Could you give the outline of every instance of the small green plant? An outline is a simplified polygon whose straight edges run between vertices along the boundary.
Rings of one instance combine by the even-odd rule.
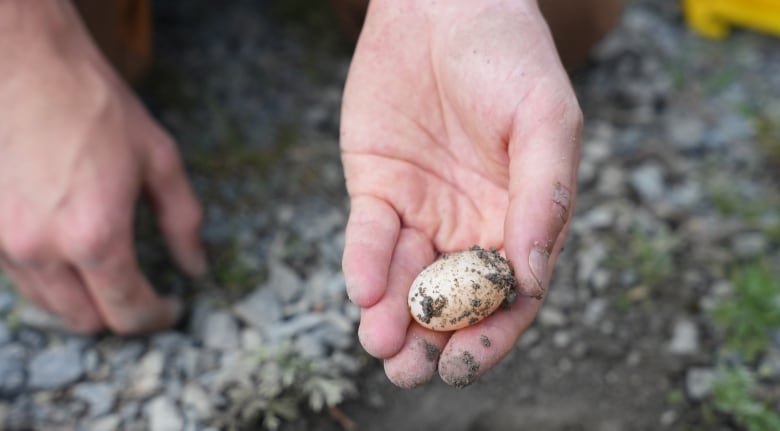
[[[752,361],[760,353],[766,349],[768,342],[769,330],[780,327],[780,283],[776,274],[768,268],[766,264],[757,262],[750,264],[735,272],[733,279],[734,292],[732,297],[721,302],[713,311],[713,317],[716,323],[724,329],[726,337],[726,346],[731,349],[742,354],[748,361]]]
[[[639,278],[638,283],[651,287],[659,284],[668,279],[674,272],[674,265],[672,253],[676,245],[674,238],[665,231],[650,233],[640,230],[634,230],[628,239],[627,244],[621,253],[615,255],[610,264],[616,268],[635,270]]]
[[[749,370],[742,366],[733,366],[721,370],[713,388],[713,401],[715,408],[724,413],[730,414],[743,427],[748,431],[771,431],[780,430],[780,415],[771,408],[771,400],[761,396],[755,377]]]
[[[236,374],[228,390],[229,406],[225,412],[218,416],[214,424],[221,429],[233,430],[256,429],[258,425],[267,430],[276,430],[285,422],[295,421],[301,417],[305,409],[316,412],[336,406],[342,402],[347,396],[356,392],[356,388],[351,379],[347,378],[347,372],[334,362],[327,358],[315,360],[301,357],[299,353],[287,345],[281,345],[270,348],[265,348],[255,355],[247,355],[241,358],[234,368]]]

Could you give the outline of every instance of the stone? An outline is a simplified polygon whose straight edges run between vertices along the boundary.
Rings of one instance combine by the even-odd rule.
[[[183,419],[179,411],[173,402],[168,398],[163,396],[159,396],[149,401],[146,407],[146,413],[149,423],[149,431],[181,431],[184,425]]]
[[[165,362],[164,355],[159,351],[155,350],[151,350],[142,357],[135,371],[133,380],[129,389],[131,395],[136,398],[145,398],[151,395],[160,389],[161,383],[161,374],[163,370]]]
[[[568,347],[572,339],[572,336],[570,332],[563,330],[557,330],[553,335],[553,344],[557,347],[562,349]]]
[[[677,320],[673,328],[672,337],[667,347],[669,352],[678,355],[687,355],[696,353],[699,349],[699,331],[695,322],[687,319]]]
[[[84,401],[89,405],[89,416],[94,418],[108,413],[114,405],[117,390],[113,384],[106,382],[83,382],[74,386],[73,393],[75,397]]]
[[[66,344],[62,346],[51,347],[35,355],[31,360],[28,366],[28,384],[31,389],[57,389],[74,382],[80,379],[85,373],[85,369],[82,350],[71,344]]]
[[[302,280],[294,270],[282,262],[272,260],[268,262],[269,272],[269,279],[265,284],[265,288],[269,289],[275,293],[285,303],[290,302],[301,295],[305,286]]]
[[[234,350],[238,348],[240,344],[238,324],[230,313],[220,311],[210,313],[206,318],[203,328],[203,332],[200,336],[205,347],[216,350],[225,351]]]
[[[11,333],[7,327],[4,321],[0,321],[0,347],[1,347],[6,344],[7,344],[13,340],[13,337]]]
[[[8,312],[13,308],[16,303],[16,296],[12,292],[2,289],[2,283],[0,283],[0,314],[4,314]]]
[[[10,344],[0,348],[0,397],[14,397],[23,391],[25,387],[27,377],[24,366],[25,362],[24,350],[20,345],[14,344]]]
[[[282,303],[272,289],[266,288],[259,288],[254,291],[235,305],[232,309],[240,319],[256,329],[263,330],[268,326],[278,322],[282,317]]]
[[[89,422],[85,429],[91,431],[114,431],[118,430],[121,422],[121,418],[117,415],[114,414],[95,419]]]
[[[190,382],[184,387],[181,400],[184,406],[189,408],[194,412],[197,419],[208,419],[213,413],[214,409],[206,391],[202,386],[195,382]]]
[[[666,190],[663,171],[659,164],[652,162],[646,162],[635,169],[631,174],[630,180],[633,188],[637,193],[642,201],[649,202],[660,199],[664,196]]]
[[[567,319],[564,313],[560,310],[556,308],[550,306],[546,306],[541,309],[538,316],[539,322],[542,326],[551,327],[561,327],[567,324]]]
[[[740,258],[745,259],[754,258],[764,253],[768,246],[767,234],[759,232],[749,232],[738,234],[731,238],[731,248],[734,254]]]
[[[691,399],[698,401],[703,399],[709,395],[717,378],[717,373],[713,368],[705,367],[692,367],[686,371],[685,380],[685,386],[686,392]]]
[[[583,314],[582,321],[586,326],[592,327],[599,323],[605,312],[608,304],[606,300],[602,298],[595,298],[587,303]]]

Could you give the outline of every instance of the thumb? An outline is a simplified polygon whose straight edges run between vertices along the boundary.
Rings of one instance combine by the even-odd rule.
[[[515,130],[509,148],[510,162],[509,205],[505,222],[505,245],[507,256],[513,263],[518,281],[518,289],[521,294],[541,299],[545,294],[555,262],[564,242],[574,202],[576,190],[576,173],[578,168],[582,125],[582,115],[575,101],[567,109],[553,110],[556,114],[545,118],[542,122],[535,122],[536,129],[530,133]]]
[[[205,275],[208,266],[205,252],[200,239],[200,230],[204,211],[196,198],[187,178],[174,142],[165,132],[158,130],[159,136],[149,142],[146,153],[146,163],[144,175],[145,188],[151,200],[159,227],[174,258],[181,268],[191,276],[198,277]]]

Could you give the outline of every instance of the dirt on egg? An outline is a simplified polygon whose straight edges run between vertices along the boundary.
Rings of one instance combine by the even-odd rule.
[[[517,295],[515,288],[517,283],[509,261],[492,248],[488,250],[475,246],[467,250],[445,254],[422,271],[413,282],[408,297],[408,304],[412,317],[423,326],[436,331],[450,331],[460,329],[477,323],[490,315],[503,305],[507,305],[515,300]]]

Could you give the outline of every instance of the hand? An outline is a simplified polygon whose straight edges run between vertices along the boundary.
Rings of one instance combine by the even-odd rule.
[[[367,352],[385,360],[385,370],[390,380],[401,387],[413,387],[429,380],[437,368],[444,381],[460,387],[471,383],[503,359],[535,317],[566,233],[575,194],[582,116],[568,78],[558,58],[545,22],[533,0],[475,2],[466,0],[444,2],[376,0],[370,4],[366,22],[352,62],[343,100],[341,140],[343,161],[351,205],[342,264],[350,299],[362,308],[359,337]],[[441,252],[463,249],[475,244],[502,249],[513,264],[522,296],[508,311],[499,311],[476,325],[450,333],[431,332],[410,319],[406,295],[415,276]],[[483,336],[490,340],[489,346],[483,345]]]
[[[132,224],[134,204],[141,190],[147,192],[153,203],[160,227],[176,260],[193,276],[206,270],[198,233],[202,213],[185,176],[173,141],[152,119],[101,57],[84,30],[69,1],[31,2],[23,0],[0,2],[0,110],[0,265],[21,293],[35,303],[59,315],[76,331],[92,332],[107,328],[122,334],[150,331],[171,325],[178,317],[178,302],[158,296],[139,269],[133,246]]]

